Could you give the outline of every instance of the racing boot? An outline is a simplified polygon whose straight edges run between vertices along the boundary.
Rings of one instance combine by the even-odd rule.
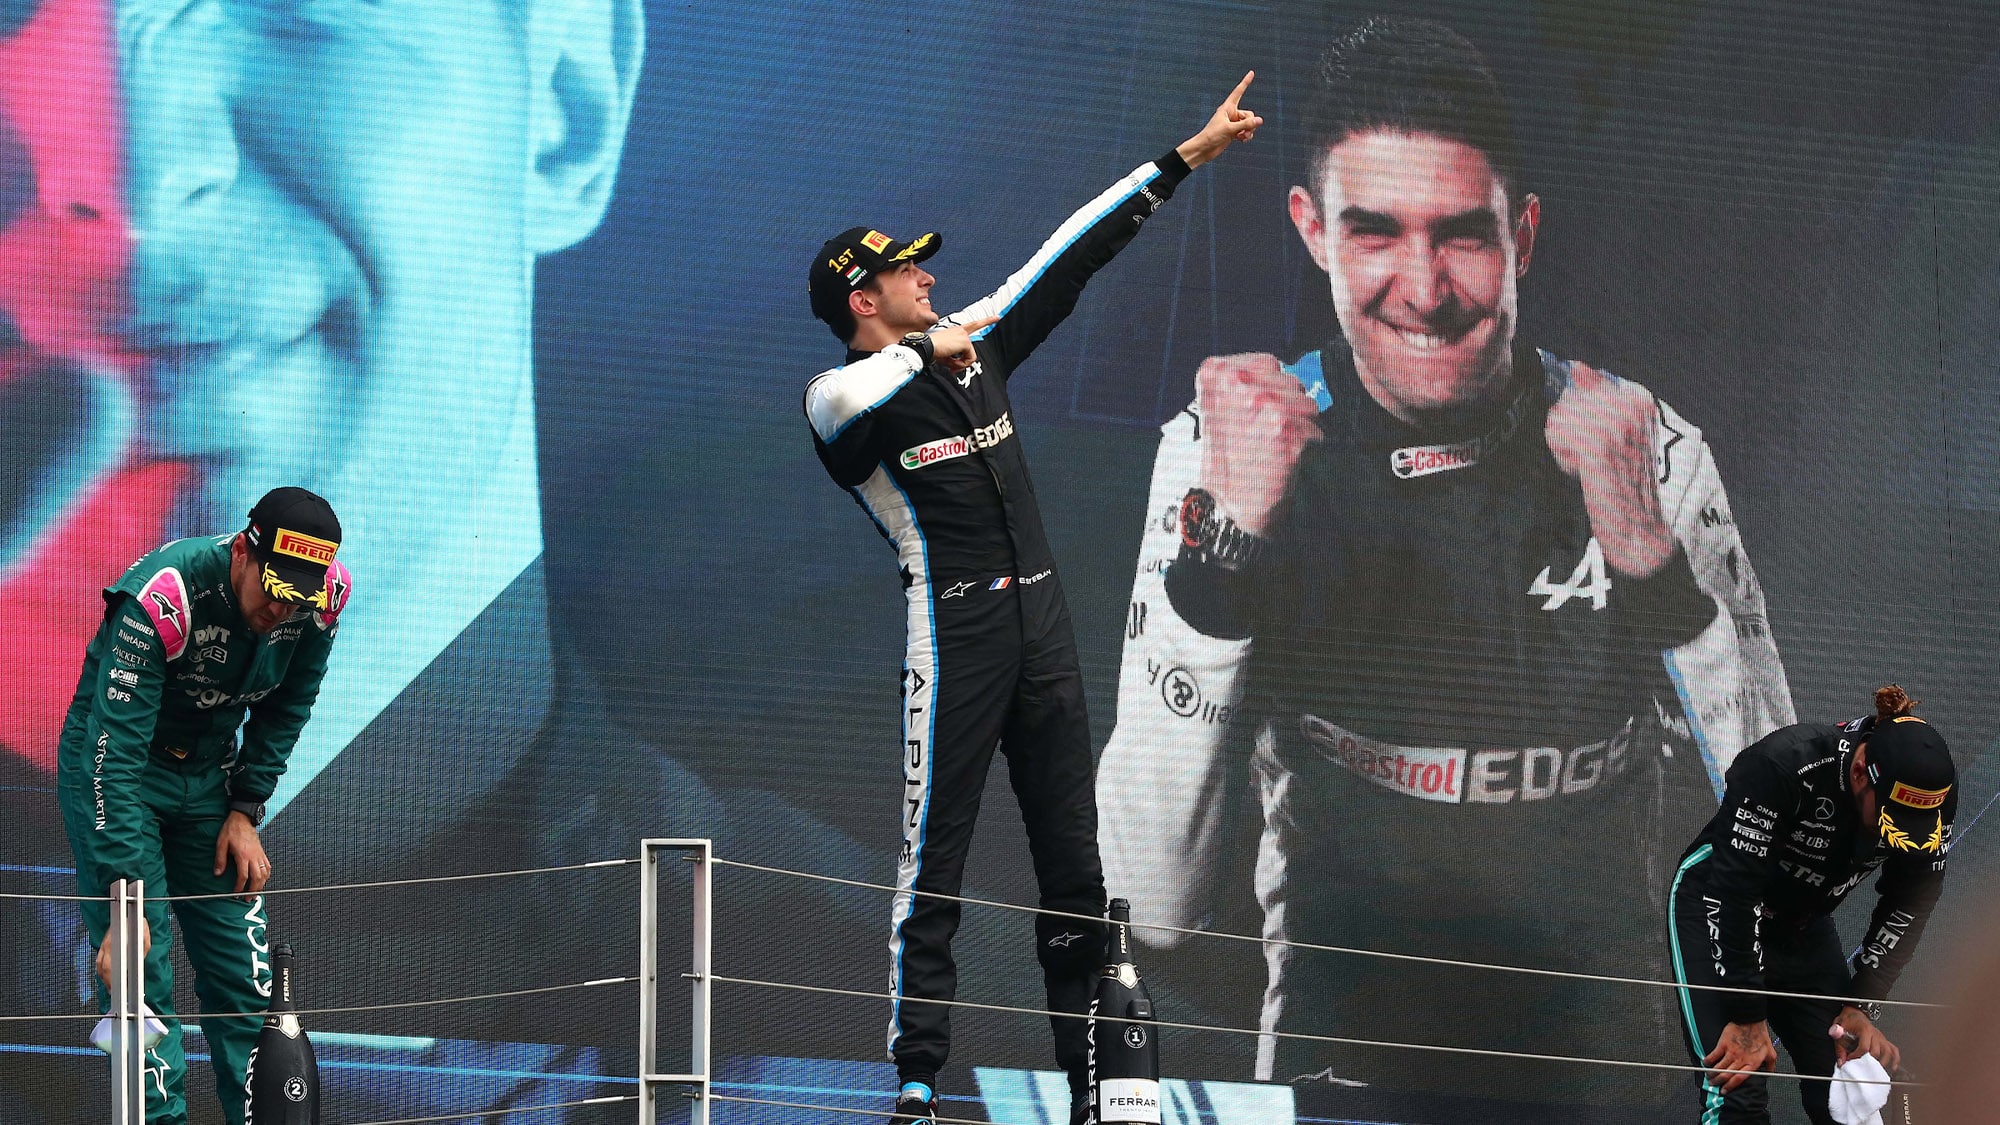
[[[934,1090],[928,1083],[912,1081],[903,1084],[893,1114],[890,1119],[890,1125],[935,1125],[937,1117],[937,1103]]]

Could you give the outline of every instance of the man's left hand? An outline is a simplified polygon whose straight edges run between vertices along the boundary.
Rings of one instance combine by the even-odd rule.
[[[1247,73],[1238,85],[1219,106],[1200,132],[1177,147],[1176,151],[1192,169],[1219,156],[1233,141],[1250,141],[1263,121],[1260,115],[1240,107],[1240,99],[1255,77],[1255,71]]]
[[[1581,484],[1587,515],[1609,568],[1629,578],[1649,578],[1671,559],[1676,543],[1660,506],[1654,472],[1657,408],[1651,395],[1633,384],[1619,381],[1581,363],[1572,364],[1570,385],[1547,413],[1546,442],[1559,468]]]
[[[217,838],[213,874],[220,876],[232,863],[236,870],[235,891],[247,901],[263,890],[270,876],[270,865],[255,827],[247,815],[232,810],[227,816]]]
[[[1900,1051],[1857,1007],[1847,1006],[1842,1009],[1829,1033],[1835,1039],[1837,1066],[1863,1054],[1873,1055],[1889,1074],[1895,1075],[1900,1067]],[[1848,1046],[1852,1036],[1853,1047]]]

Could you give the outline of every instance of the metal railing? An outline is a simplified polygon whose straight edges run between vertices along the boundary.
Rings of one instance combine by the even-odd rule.
[[[710,1052],[712,969],[712,845],[709,839],[658,839],[640,841],[640,934],[639,1125],[657,1125],[662,1089],[678,1086],[690,1100],[690,1125],[710,1125],[712,1063]],[[689,1068],[685,1073],[658,1072],[659,960],[659,885],[661,854],[676,851],[692,866],[691,965],[680,977],[690,982],[692,1013]]]

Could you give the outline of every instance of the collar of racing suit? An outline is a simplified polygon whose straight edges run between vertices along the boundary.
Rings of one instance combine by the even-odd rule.
[[[1540,421],[1568,381],[1562,362],[1518,339],[1512,344],[1512,376],[1502,399],[1471,412],[1447,426],[1414,426],[1393,416],[1367,393],[1355,368],[1352,350],[1345,340],[1336,336],[1319,351],[1329,406],[1319,415],[1322,429],[1345,424],[1357,447],[1385,455],[1382,463],[1394,475],[1405,479],[1444,469],[1468,467],[1488,457],[1522,433],[1540,434]]]

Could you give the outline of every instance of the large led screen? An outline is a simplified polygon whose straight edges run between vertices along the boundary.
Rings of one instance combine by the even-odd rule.
[[[78,894],[55,794],[56,743],[107,583],[161,541],[235,531],[266,488],[304,484],[338,509],[354,586],[321,694],[262,829],[279,889],[569,865],[636,855],[641,837],[710,837],[722,859],[890,884],[903,840],[899,679],[905,612],[894,553],[816,458],[800,395],[844,350],[808,310],[805,275],[822,240],[850,226],[945,237],[930,269],[941,312],[992,291],[1078,206],[1195,131],[1245,70],[1264,129],[1182,183],[1008,387],[1075,625],[1093,727],[1107,884],[1143,924],[1616,978],[1674,979],[1664,894],[1739,750],[1781,724],[1861,716],[1879,684],[1904,684],[1953,746],[1963,786],[1945,896],[1898,997],[1944,996],[1950,953],[2000,885],[1986,811],[1995,794],[2000,559],[2000,18],[1984,3],[1474,2],[657,3],[638,0],[0,0],[0,891]],[[1166,1035],[1180,1121],[1685,1120],[1698,1111],[1691,1075],[1259,1036],[1264,1032],[1684,1064],[1688,1054],[1672,990],[1385,959],[1154,928],[1138,950],[1163,1018],[1245,1030]],[[1324,48],[1358,20],[1382,13],[1439,19],[1483,53],[1511,107],[1515,160],[1490,230],[1458,232],[1441,251],[1502,266],[1441,273],[1489,334],[1492,386],[1396,361],[1440,343],[1379,299],[1379,276],[1326,233],[1442,189],[1456,175],[1418,135],[1380,133],[1336,175],[1313,125]],[[271,933],[296,945],[314,1006],[353,1007],[576,983],[637,970],[639,884],[629,867],[269,897]],[[624,986],[320,1017],[331,1120],[354,1123],[630,1093],[639,1006]],[[724,1078],[741,1096],[886,1110],[885,1001],[718,983],[713,1034]],[[888,988],[889,893],[725,866],[717,872],[717,973],[873,993]],[[970,1009],[956,1014],[949,1110],[997,1121],[1056,1121],[1046,1019]],[[90,1012],[87,940],[72,901],[0,898],[0,1017]],[[58,1122],[108,1096],[84,1021],[0,1021],[0,1121]],[[1192,488],[1229,475],[1279,547],[1263,582],[1226,589],[1175,576]],[[962,999],[1037,1009],[1045,1003],[1028,916],[968,905],[957,941]],[[1037,891],[1003,754],[989,779],[964,894],[1032,905]],[[1438,436],[1396,437],[1378,404],[1426,392],[1466,396]],[[1627,409],[1645,445],[1617,452],[1577,437],[1579,411]],[[1638,485],[1648,528],[1608,528],[1596,492],[1605,473]],[[834,1112],[731,1105],[718,1121],[860,1121]],[[1298,392],[1278,423],[1230,390],[1254,378]],[[624,1104],[548,1111],[535,1120],[629,1120]],[[216,1119],[204,1061],[188,1078],[195,1121]],[[1838,916],[1851,946],[1875,898],[1865,887]]]

